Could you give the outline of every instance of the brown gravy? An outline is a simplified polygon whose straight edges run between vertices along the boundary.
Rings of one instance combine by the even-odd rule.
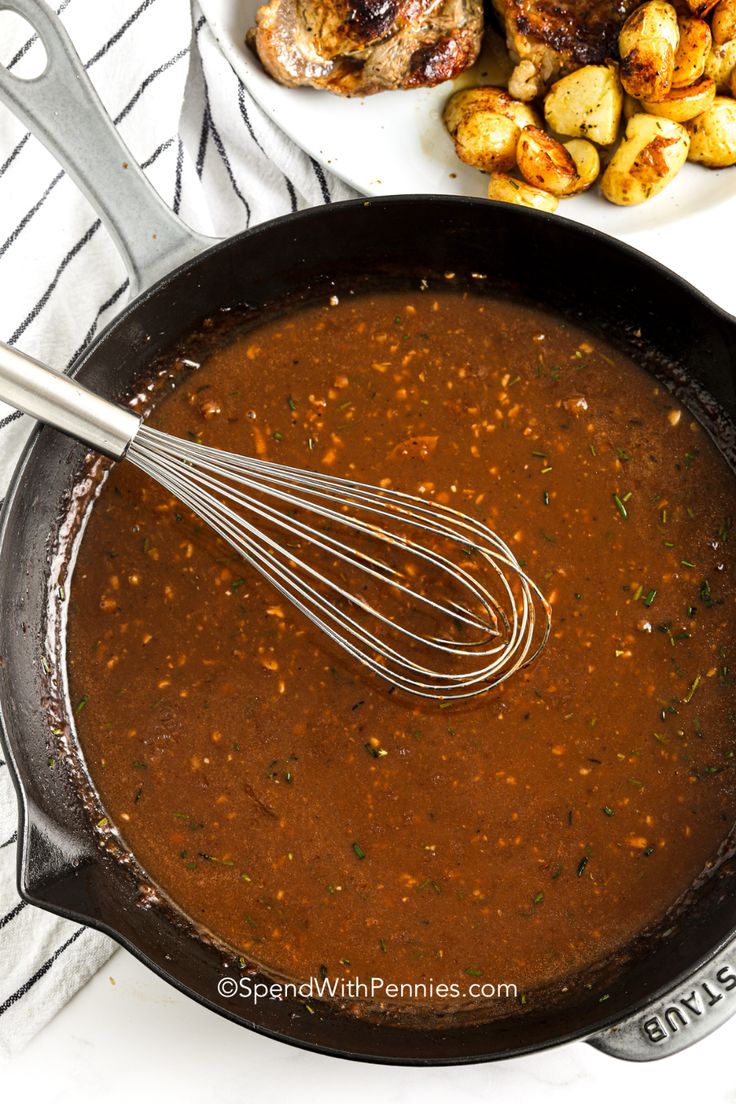
[[[733,477],[705,431],[660,383],[612,348],[541,312],[476,295],[387,291],[304,309],[231,341],[156,405],[151,424],[210,445],[401,488],[478,514],[507,539],[553,605],[553,638],[538,663],[482,699],[445,709],[402,697],[355,668],[170,496],[126,464],[114,466],[89,519],[70,591],[69,675],[81,746],[110,821],[150,875],[190,917],[267,971],[299,980],[322,974],[461,984],[481,979],[513,981],[521,994],[584,972],[660,919],[713,861],[736,813],[733,652],[736,632],[734,541],[727,539],[736,508]]]

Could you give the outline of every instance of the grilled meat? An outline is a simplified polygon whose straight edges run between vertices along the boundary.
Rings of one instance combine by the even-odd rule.
[[[256,51],[266,70],[279,82],[291,86],[306,85],[346,96],[364,96],[384,90],[431,86],[453,78],[473,63],[480,49],[483,26],[483,0],[299,0],[271,0],[257,11],[257,25],[248,33],[248,42]]]
[[[509,84],[509,92],[516,98],[528,101],[544,93],[549,85],[559,77],[584,65],[600,63],[617,55],[618,33],[626,18],[642,0],[493,0],[493,4],[505,27],[508,46],[516,65]]]

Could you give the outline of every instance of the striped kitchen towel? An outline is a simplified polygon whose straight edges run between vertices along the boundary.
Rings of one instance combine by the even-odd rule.
[[[221,53],[196,3],[178,0],[53,0],[110,115],[159,193],[187,223],[206,234],[223,237],[295,209],[352,197],[352,193],[279,132],[251,98]],[[0,106],[0,337],[58,368],[66,368],[124,303],[128,289],[123,267],[99,218],[53,159],[5,108]],[[98,933],[44,913],[19,900],[16,887],[17,810],[9,772],[0,755],[0,1053],[15,1053],[36,1033],[111,954],[115,944]],[[0,12],[0,62],[26,77],[37,71],[44,54],[34,36],[7,12]],[[32,423],[0,404],[0,500]]]

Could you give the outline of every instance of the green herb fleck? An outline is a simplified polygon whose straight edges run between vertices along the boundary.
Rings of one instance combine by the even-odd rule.
[[[614,493],[612,497],[617,510],[622,518],[627,520],[628,514],[626,507],[621,499],[618,494]]]
[[[692,699],[695,693],[698,688],[701,681],[701,676],[697,675],[693,681],[685,697],[682,699],[683,703],[689,703]]]

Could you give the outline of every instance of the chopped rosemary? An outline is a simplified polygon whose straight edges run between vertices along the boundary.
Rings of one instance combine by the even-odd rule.
[[[697,675],[690,686],[686,696],[682,699],[683,703],[689,703],[692,699],[695,693],[698,688],[701,681],[701,675]]]
[[[614,493],[612,497],[617,510],[622,518],[627,520],[628,514],[626,507],[621,499],[618,494]]]

